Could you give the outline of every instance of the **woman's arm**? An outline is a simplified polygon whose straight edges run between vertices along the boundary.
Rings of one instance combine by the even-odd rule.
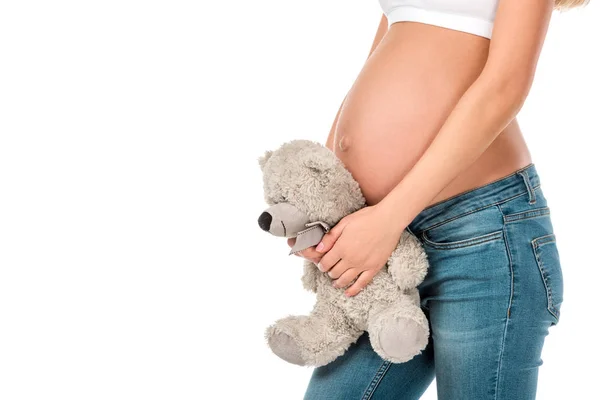
[[[384,13],[382,16],[378,27],[376,33],[373,43],[367,58],[368,59],[376,48],[387,31],[388,29],[388,21]],[[333,144],[335,132],[340,113],[345,101],[346,97],[344,97],[336,115],[326,142],[326,147],[333,151]]]
[[[546,34],[554,4],[554,0],[500,0],[495,20],[487,62],[478,78],[463,95],[426,151],[400,183],[377,205],[395,224],[402,231],[432,200],[444,188],[458,175],[475,161],[514,118],[523,105],[532,84],[538,59]]]
[[[480,75],[461,98],[428,148],[402,181],[379,202],[374,205],[365,207],[343,218],[325,235],[315,250],[323,254],[317,267],[334,279],[334,287],[344,287],[354,281],[345,291],[346,296],[354,296],[367,285],[384,265],[397,244],[404,229],[431,201],[445,187],[461,172],[474,162],[513,119],[523,104],[532,83],[537,62],[546,33],[553,7],[553,0],[500,0],[497,12],[488,55],[488,59]]]

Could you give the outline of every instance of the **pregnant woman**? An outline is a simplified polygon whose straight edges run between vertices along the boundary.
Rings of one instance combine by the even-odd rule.
[[[422,353],[405,363],[394,364],[380,358],[371,347],[366,332],[345,354],[326,366],[315,368],[304,398],[309,400],[418,399],[436,377],[439,400],[518,400],[535,398],[542,347],[549,328],[558,323],[563,294],[563,283],[556,238],[541,182],[515,117],[528,95],[553,9],[582,5],[583,0],[380,0],[383,13],[369,57],[338,111],[326,144],[344,163],[362,187],[368,206],[342,219],[318,244],[300,253],[332,278],[332,284],[354,297],[383,266],[406,228],[422,242],[430,263],[428,274],[419,288],[421,304],[430,322],[430,342]]]

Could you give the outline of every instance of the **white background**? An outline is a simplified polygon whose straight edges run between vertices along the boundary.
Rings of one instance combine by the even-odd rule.
[[[315,298],[300,287],[301,260],[288,254],[286,242],[260,232],[256,219],[265,206],[257,157],[287,140],[303,138],[325,141],[337,109],[366,59],[382,12],[376,0],[236,1],[22,1],[0,2],[0,399],[301,399],[312,370],[287,364],[272,354],[263,340],[264,328],[282,315],[308,312]],[[539,379],[538,399],[589,399],[598,397],[597,380],[596,299],[600,262],[596,247],[599,221],[597,201],[600,70],[598,51],[600,9],[594,0],[586,9],[554,14],[532,91],[519,119],[544,184],[560,248],[565,284],[561,321],[547,336]],[[435,384],[423,398],[435,399]]]

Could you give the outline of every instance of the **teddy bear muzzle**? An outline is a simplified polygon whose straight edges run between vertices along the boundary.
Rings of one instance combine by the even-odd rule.
[[[283,202],[272,205],[261,213],[258,219],[258,224],[262,230],[267,232],[275,236],[284,237],[295,237],[298,233],[306,228],[306,224],[310,222],[309,217],[295,206],[286,202]]]

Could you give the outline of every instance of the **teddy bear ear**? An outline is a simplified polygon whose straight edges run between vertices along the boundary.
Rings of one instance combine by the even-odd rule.
[[[257,159],[261,170],[263,170],[266,163],[273,153],[274,152],[270,150],[266,150],[264,154]]]

